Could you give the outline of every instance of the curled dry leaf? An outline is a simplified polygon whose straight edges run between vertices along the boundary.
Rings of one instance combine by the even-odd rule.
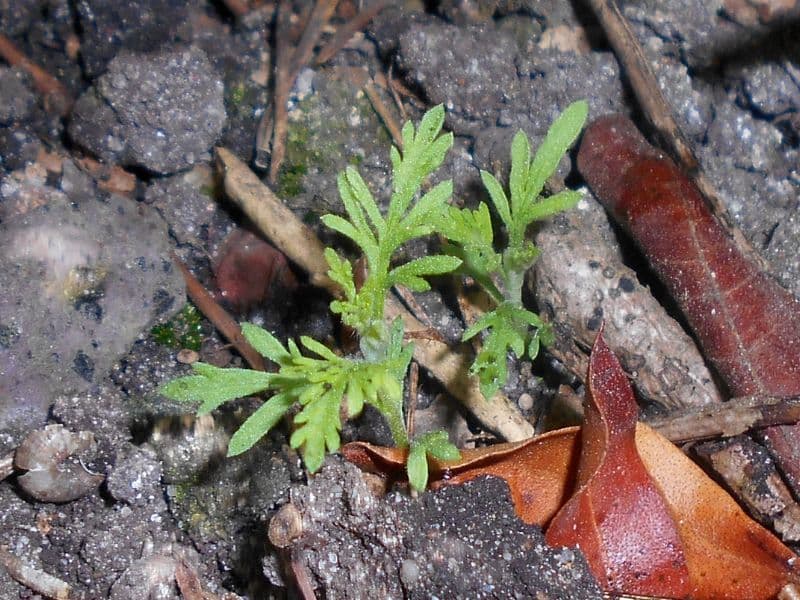
[[[16,450],[14,460],[14,466],[27,472],[19,477],[17,481],[21,488],[32,497],[40,501],[60,503],[73,501],[91,492],[103,481],[104,475],[89,472],[74,455],[88,449],[94,442],[93,433],[86,431],[76,433],[69,431],[61,425],[48,425],[44,429],[31,432],[22,442]]]
[[[519,443],[462,452],[462,459],[455,463],[432,463],[431,478],[442,484],[458,484],[482,475],[500,476],[508,483],[517,514],[526,522],[546,527],[546,539],[552,544],[579,545],[602,586],[609,592],[660,596],[673,598],[758,600],[775,597],[784,585],[800,581],[796,556],[778,539],[746,515],[735,501],[674,445],[644,424],[637,424],[632,390],[616,358],[599,335],[590,358],[584,428],[565,428]],[[399,477],[405,456],[402,451],[355,443],[343,448],[345,456],[363,468]]]

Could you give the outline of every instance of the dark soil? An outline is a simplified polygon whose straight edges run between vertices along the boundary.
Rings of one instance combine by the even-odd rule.
[[[579,551],[547,548],[540,531],[517,520],[503,483],[489,479],[411,499],[403,489],[377,498],[354,467],[333,456],[310,482],[280,426],[244,456],[224,458],[229,435],[260,401],[242,400],[204,417],[157,394],[158,385],[186,372],[186,348],[211,364],[242,366],[242,361],[204,318],[187,309],[183,279],[170,258],[174,252],[239,320],[260,322],[281,337],[304,335],[334,341],[340,331],[327,309],[328,298],[305,282],[303,273],[279,259],[266,259],[251,225],[225,198],[214,175],[213,146],[225,146],[251,164],[257,127],[272,98],[275,3],[253,0],[250,12],[237,18],[221,0],[0,0],[0,33],[64,85],[73,104],[64,116],[25,70],[0,62],[0,422],[0,453],[12,452],[29,432],[51,424],[92,433],[95,441],[72,461],[73,475],[53,484],[81,494],[73,501],[52,504],[32,496],[17,473],[0,482],[0,545],[32,568],[68,583],[72,598],[280,598],[295,595],[295,578],[304,579],[319,597],[600,598],[600,593]],[[587,98],[591,117],[620,110],[643,122],[620,69],[591,13],[583,4],[551,0],[393,2],[327,64],[302,69],[290,96],[287,153],[274,190],[323,240],[345,253],[353,250],[322,227],[319,215],[343,211],[336,190],[336,173],[355,164],[379,199],[388,198],[390,136],[354,77],[394,78],[408,90],[402,105],[415,120],[432,104],[443,103],[456,141],[441,177],[454,177],[457,201],[469,204],[482,197],[479,168],[505,173],[511,136],[522,127],[536,146],[555,116],[575,99]],[[681,125],[736,223],[786,287],[800,294],[800,222],[795,215],[800,191],[800,30],[796,24],[741,25],[716,2],[629,2],[625,9]],[[581,392],[579,382],[551,357],[532,364],[512,364],[506,392],[534,420],[565,384]],[[419,427],[444,425],[461,441],[485,433],[422,374],[419,396]],[[446,281],[417,299],[447,340],[457,340],[463,328]],[[303,551],[278,549],[267,539],[269,521],[284,504],[302,511]],[[378,414],[370,411],[344,428],[344,438],[389,443],[388,430]],[[0,598],[41,597],[0,569]],[[340,27],[363,3],[341,0],[331,23]],[[582,186],[569,158],[558,169],[569,185]],[[89,489],[77,465],[105,477]],[[389,90],[375,86],[386,104],[402,122]],[[626,258],[647,283],[639,258],[626,249]],[[294,0],[299,23],[313,3]],[[611,233],[591,243],[616,245]],[[428,250],[419,244],[405,249],[409,256]],[[191,591],[193,577],[208,595]]]

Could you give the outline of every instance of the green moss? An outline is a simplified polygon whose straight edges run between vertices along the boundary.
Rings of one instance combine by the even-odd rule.
[[[232,88],[230,96],[231,102],[235,105],[240,105],[243,101],[245,97],[246,91],[245,87],[241,82]]]
[[[163,346],[175,349],[184,349],[199,350],[204,336],[202,329],[202,316],[193,304],[189,303],[172,319],[166,323],[160,324],[153,327],[150,332],[155,341]]]

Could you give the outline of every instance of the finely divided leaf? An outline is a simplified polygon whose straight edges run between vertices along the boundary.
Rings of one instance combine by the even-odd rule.
[[[421,276],[437,275],[450,272],[457,268],[461,264],[461,260],[454,256],[435,255],[418,258],[394,268],[389,274],[390,285],[403,284],[413,291],[424,291],[430,288],[429,283]]]
[[[295,417],[294,422],[298,427],[289,440],[292,448],[299,449],[308,470],[312,473],[316,472],[322,464],[326,448],[330,453],[338,450],[340,444],[339,431],[341,427],[339,416],[341,400],[344,394],[344,387],[343,382],[338,382],[336,386],[330,388],[313,401],[309,401],[301,412]]]
[[[581,192],[570,190],[564,190],[552,196],[542,199],[537,202],[528,204],[524,207],[520,216],[520,220],[528,224],[538,220],[542,220],[564,211],[575,206],[582,196]]]
[[[246,339],[253,347],[260,354],[265,357],[276,363],[280,363],[289,357],[289,354],[285,347],[269,332],[263,328],[250,323],[242,323],[241,326],[242,333]]]
[[[496,177],[487,171],[480,171],[482,181],[488,192],[498,214],[503,221],[507,228],[511,227],[513,222],[507,197]]]
[[[525,188],[526,196],[532,199],[536,198],[541,193],[545,182],[555,171],[560,161],[568,149],[577,138],[588,116],[588,102],[581,100],[573,103],[564,110],[551,126],[544,140],[538,149],[530,166],[527,182]]]
[[[233,435],[229,443],[227,456],[231,457],[242,453],[249,449],[275,426],[294,403],[294,399],[284,392],[275,395],[255,411],[239,428]]]
[[[529,177],[530,161],[530,148],[528,139],[525,133],[520,129],[515,135],[512,142],[511,151],[511,167],[509,179],[509,187],[511,194],[513,206],[512,209],[516,217],[521,207],[517,203],[527,198],[526,185]]]
[[[251,395],[264,391],[270,387],[274,374],[265,373],[248,369],[220,368],[204,363],[195,363],[191,366],[197,374],[176,379],[161,387],[159,391],[165,396],[177,401],[200,401],[201,405],[198,410],[198,414],[205,414],[213,410],[226,401]]]

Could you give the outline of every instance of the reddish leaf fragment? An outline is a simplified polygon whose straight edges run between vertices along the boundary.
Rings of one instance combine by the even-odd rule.
[[[683,312],[708,358],[725,381],[733,396],[754,394],[784,396],[800,394],[800,301],[740,253],[733,241],[709,211],[699,191],[674,163],[648,144],[630,120],[619,114],[596,119],[587,129],[578,155],[578,168],[599,199],[637,242]],[[800,428],[796,425],[771,428],[765,436],[796,493],[800,493]]]
[[[554,518],[546,533],[546,539],[551,545],[579,546],[586,556],[592,570],[604,591],[657,596],[685,597],[689,589],[689,576],[684,551],[677,528],[661,495],[649,475],[637,451],[635,440],[637,409],[632,390],[618,361],[604,341],[600,333],[597,338],[590,357],[581,454],[577,475],[579,488]]]
[[[298,285],[284,254],[260,238],[245,230],[237,229],[228,236],[214,267],[214,273],[222,298],[232,309],[243,312],[282,293],[293,291]]]

